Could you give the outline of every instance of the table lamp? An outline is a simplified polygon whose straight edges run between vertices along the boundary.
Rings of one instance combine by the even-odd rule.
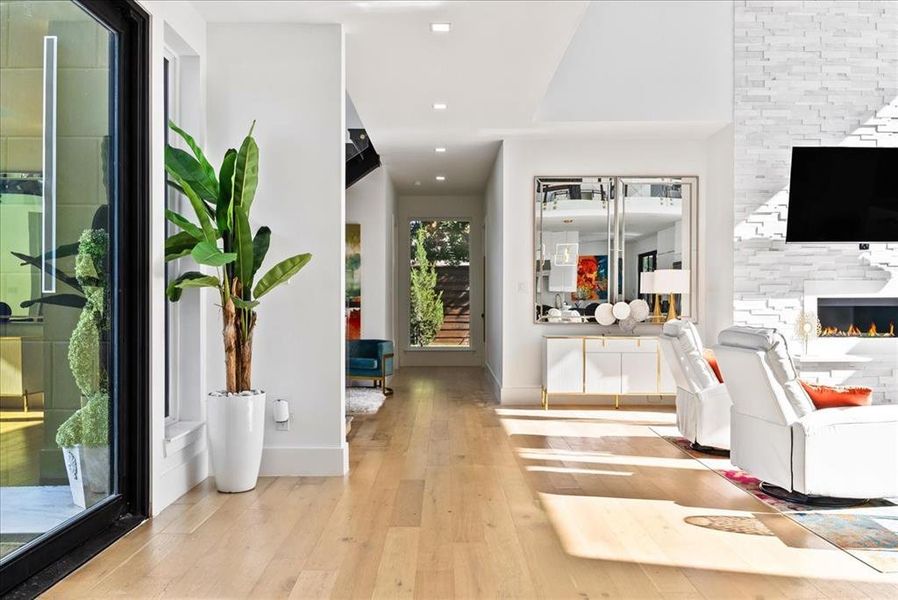
[[[654,279],[654,272],[642,272],[640,275],[640,280],[639,289],[642,294],[654,294],[654,304],[652,320],[659,322],[662,320],[660,297],[655,288]]]
[[[675,294],[689,293],[690,289],[690,271],[687,269],[660,269],[653,272],[652,285],[656,294],[665,293],[670,294],[669,299],[669,308],[667,320],[673,320],[677,318]]]

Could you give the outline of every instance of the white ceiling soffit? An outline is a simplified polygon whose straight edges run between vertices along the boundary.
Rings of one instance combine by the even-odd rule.
[[[733,58],[733,9],[731,1],[604,1],[591,3],[557,70],[538,112],[538,120],[545,122],[585,121],[714,122],[722,125],[732,120]]]
[[[583,2],[241,2],[205,0],[194,4],[208,22],[270,22],[343,23],[346,36],[346,88],[399,192],[419,194],[463,194],[482,193],[499,143],[498,131],[531,128],[546,89],[589,3]],[[451,22],[450,33],[438,34],[430,32],[430,23]],[[449,104],[446,111],[433,111],[435,101]],[[435,154],[436,146],[447,147],[447,153]],[[443,183],[435,180],[437,174],[447,177]]]

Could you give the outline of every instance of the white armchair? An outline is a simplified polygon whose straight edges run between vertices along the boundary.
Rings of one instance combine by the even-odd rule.
[[[720,383],[703,355],[704,348],[696,327],[689,321],[673,320],[666,323],[659,339],[663,353],[677,385],[676,401],[677,425],[681,434],[692,442],[693,448],[703,451],[726,450],[730,449],[730,411],[732,403],[725,385]]]
[[[842,499],[860,499],[898,496],[898,406],[888,405],[817,409],[799,382],[783,337],[773,329],[731,327],[720,333],[715,352],[732,400],[731,462],[762,481],[764,489],[772,495],[800,502],[830,504]]]

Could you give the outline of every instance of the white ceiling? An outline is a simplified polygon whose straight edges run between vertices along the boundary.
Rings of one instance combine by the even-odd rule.
[[[670,136],[705,137],[720,128],[720,113],[692,107],[688,98],[708,95],[708,86],[696,86],[682,103],[687,111],[667,110],[652,117],[650,106],[634,101],[642,92],[637,88],[627,92],[608,78],[620,75],[627,48],[594,46],[595,28],[628,32],[639,25],[631,6],[616,2],[550,2],[432,1],[302,2],[202,0],[193,4],[208,22],[272,22],[343,23],[346,39],[346,81],[348,92],[399,193],[430,194],[467,194],[483,192],[500,140],[507,137],[575,136],[656,137]],[[678,39],[646,33],[639,38],[647,47],[632,60],[634,69],[671,52]],[[665,13],[671,31],[690,19],[698,19],[698,27],[727,27],[720,22],[726,11],[711,11],[692,6],[680,15]],[[609,88],[623,106],[631,104],[641,109],[630,114],[590,108],[601,105],[596,95],[609,95]],[[429,30],[432,22],[451,22],[452,32],[438,35]],[[433,111],[433,102],[447,102],[447,111]],[[729,48],[732,52],[732,9],[729,13]],[[716,35],[711,42],[699,44],[703,49],[720,41]],[[448,148],[445,154],[433,153],[436,145]],[[435,175],[445,175],[446,182],[436,182]],[[690,24],[687,33],[693,37],[696,27]],[[656,104],[664,104],[664,95],[657,96]],[[689,51],[680,52],[686,59],[694,55]],[[590,82],[581,94],[580,82]],[[657,18],[649,31],[658,31]],[[609,56],[595,56],[599,50]]]
[[[518,129],[530,126],[548,84],[589,2],[239,2],[214,0],[194,3],[207,22],[274,22],[343,23],[346,35],[346,89],[400,193],[431,194],[482,193],[501,138],[495,130]],[[435,34],[430,31],[431,22],[450,22],[453,30],[447,34]],[[433,102],[447,102],[448,111],[433,111]],[[436,145],[448,148],[446,154],[434,154]],[[446,182],[435,182],[435,175],[445,175]]]

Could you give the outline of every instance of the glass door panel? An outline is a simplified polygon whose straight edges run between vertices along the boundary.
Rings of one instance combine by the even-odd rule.
[[[471,344],[470,222],[461,220],[411,220],[410,225],[411,255],[410,276],[409,345],[418,348],[469,348]]]
[[[114,285],[111,269],[109,205],[114,193],[113,97],[115,36],[74,2],[3,2],[0,6],[0,374],[0,561],[4,562],[47,533],[59,529],[115,492],[110,389],[109,330],[114,316],[109,291]]]

